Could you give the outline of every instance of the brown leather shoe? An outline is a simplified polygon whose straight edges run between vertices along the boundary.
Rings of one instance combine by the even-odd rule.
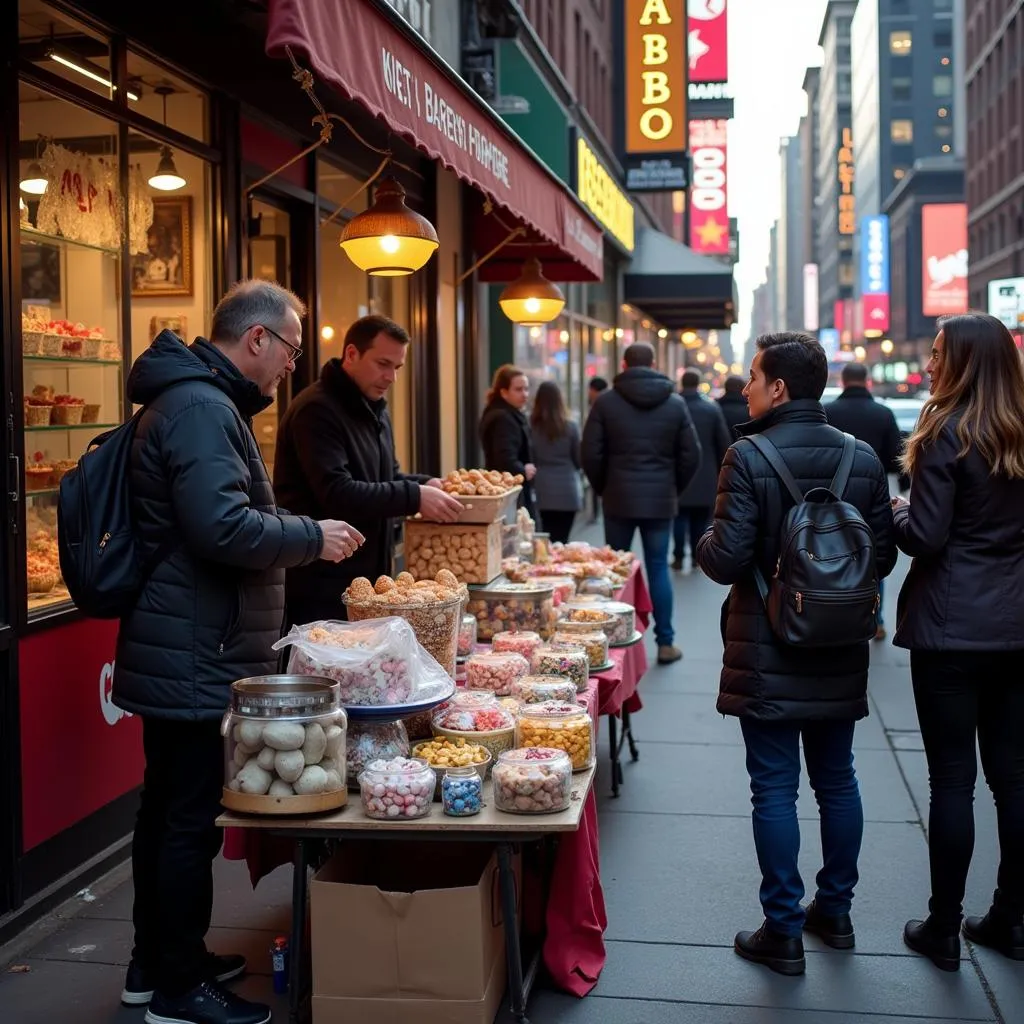
[[[673,645],[663,645],[658,647],[657,664],[664,665],[670,664],[682,659],[683,655],[682,651]]]

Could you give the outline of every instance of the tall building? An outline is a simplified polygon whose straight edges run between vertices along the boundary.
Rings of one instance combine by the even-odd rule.
[[[818,119],[816,113],[818,85],[820,78],[820,67],[808,68],[805,74],[803,88],[807,98],[807,113],[801,118],[798,130],[800,175],[800,203],[802,211],[802,239],[801,248],[805,264],[818,264],[817,232],[818,216],[816,173],[819,157]],[[814,305],[814,315],[811,323],[817,323],[817,297],[807,297]],[[801,326],[806,327],[810,326],[805,317],[801,317]],[[815,288],[817,280],[815,271]]]
[[[806,213],[802,192],[802,176],[800,160],[800,137],[782,139],[780,147],[780,165],[781,175],[778,255],[779,259],[779,280],[777,308],[781,326],[793,330],[803,328],[803,266],[807,261],[804,228]]]

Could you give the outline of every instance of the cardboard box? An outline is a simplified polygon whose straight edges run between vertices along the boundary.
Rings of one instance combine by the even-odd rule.
[[[493,522],[485,525],[468,523],[441,524],[408,518],[405,524],[404,549],[405,568],[418,579],[433,579],[441,569],[449,569],[462,584],[486,584],[501,573],[503,523]]]
[[[496,855],[487,844],[361,842],[346,847],[313,878],[311,904],[314,1024],[377,1024],[409,1024],[491,1024],[506,986],[505,946]]]

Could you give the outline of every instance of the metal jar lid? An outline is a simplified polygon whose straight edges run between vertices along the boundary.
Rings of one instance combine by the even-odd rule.
[[[329,714],[340,707],[340,685],[327,678],[309,675],[285,674],[248,677],[231,684],[231,709],[241,715],[260,718],[288,718]]]

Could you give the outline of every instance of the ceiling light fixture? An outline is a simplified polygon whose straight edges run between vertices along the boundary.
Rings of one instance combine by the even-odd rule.
[[[33,195],[42,195],[47,191],[48,181],[44,174],[38,161],[33,161],[29,164],[24,178],[20,181],[19,186],[23,192]]]
[[[543,276],[539,260],[532,258],[525,261],[519,278],[505,287],[498,299],[502,311],[512,322],[526,326],[539,326],[553,321],[561,313],[566,301],[561,289]]]
[[[115,92],[117,87],[113,85],[109,78],[103,76],[90,68],[63,54],[56,51],[51,48],[47,55],[49,59]],[[139,96],[128,89],[126,93],[129,100],[138,102]]]
[[[160,151],[160,157],[155,174],[148,179],[148,184],[156,190],[166,192],[178,190],[186,185],[187,181],[178,171],[175,165],[171,148],[166,145],[162,145]],[[173,87],[166,85],[159,85],[153,91],[162,97],[163,105],[163,125],[167,126],[167,96],[174,93]]]

